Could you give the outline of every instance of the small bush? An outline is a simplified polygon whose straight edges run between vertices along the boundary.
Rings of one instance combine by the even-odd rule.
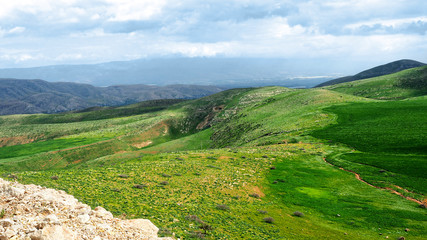
[[[263,219],[264,222],[269,223],[273,223],[274,221],[275,220],[271,217],[267,217]]]
[[[14,179],[17,179],[17,176],[14,174],[10,174],[9,173],[8,178]]]
[[[217,209],[227,211],[231,209],[226,205],[222,204],[221,204],[216,206]]]
[[[0,213],[0,217],[1,219],[4,218],[5,214],[6,214],[5,209],[2,209]]]
[[[51,179],[54,180],[58,180],[60,178],[57,176],[51,176]]]
[[[256,193],[253,193],[248,196],[255,198],[260,198],[260,195]]]
[[[206,232],[212,230],[212,226],[208,224],[203,222],[199,228],[203,230],[205,235],[206,234],[208,233]]]
[[[207,165],[207,167],[217,169],[222,169],[220,167],[211,165]]]
[[[189,215],[185,217],[186,220],[195,222],[199,223],[203,223],[203,221],[196,215]]]
[[[169,230],[165,228],[166,229],[161,228],[160,230],[159,228],[158,235],[161,237],[172,236],[173,233]]]
[[[235,199],[240,199],[240,196],[236,195],[232,197]]]
[[[293,213],[294,216],[299,217],[303,217],[304,215],[302,212],[296,211]]]
[[[197,172],[195,173],[194,174],[194,175],[199,176],[202,174]]]
[[[128,178],[130,177],[126,174],[120,174],[119,177],[122,178]]]
[[[142,189],[146,187],[146,185],[142,184],[135,184],[133,187],[133,188]]]

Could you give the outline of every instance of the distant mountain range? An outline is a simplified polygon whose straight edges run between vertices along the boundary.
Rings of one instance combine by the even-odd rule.
[[[213,86],[186,85],[151,86],[147,85],[130,85],[103,87],[95,87],[88,84],[68,83],[64,82],[52,83],[41,80],[0,79],[0,115],[17,114],[44,113],[54,113],[82,109],[95,106],[114,106],[134,103],[147,100],[160,99],[191,99],[201,97],[222,91],[225,89]]]
[[[426,64],[412,60],[408,60],[404,59],[404,60],[395,61],[390,63],[372,68],[361,72],[357,74],[352,76],[348,76],[335,79],[322,83],[315,87],[321,87],[333,85],[341,83],[350,82],[358,80],[386,75],[398,72],[407,69],[419,67],[426,65]]]
[[[58,65],[28,68],[16,68],[0,69],[0,78],[33,79],[41,79],[51,82],[70,82],[85,83],[97,86],[104,86],[138,84],[156,85],[161,86],[175,84],[187,84],[223,86],[228,88],[241,87],[251,87],[271,85],[308,88],[333,78],[334,77],[323,76],[328,66],[321,62],[296,60],[249,58],[160,58],[156,59],[143,59],[127,61],[80,65]]]

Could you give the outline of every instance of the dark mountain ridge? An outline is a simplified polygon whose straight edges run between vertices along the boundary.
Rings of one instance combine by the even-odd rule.
[[[133,85],[128,85],[104,87],[97,87],[87,84],[60,82],[53,83],[42,80],[2,79],[0,79],[0,115],[42,113],[54,113],[75,110],[79,110],[96,106],[116,106],[134,103],[147,100],[162,99],[189,99],[203,97],[223,90],[225,89],[213,86],[189,85],[169,85],[165,86]]]
[[[381,76],[390,74],[398,72],[407,69],[423,66],[427,64],[412,60],[404,59],[375,67],[361,72],[357,74],[352,76],[348,76],[335,79],[322,83],[315,87],[321,87],[333,85],[346,82],[350,82],[358,80]]]

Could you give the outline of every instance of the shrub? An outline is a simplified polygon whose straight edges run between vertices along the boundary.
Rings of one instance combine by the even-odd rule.
[[[235,199],[240,199],[240,196],[236,195],[232,197]]]
[[[17,179],[17,176],[14,174],[10,174],[9,173],[8,178],[14,179]]]
[[[202,175],[201,174],[197,172],[195,173],[193,174],[197,176],[198,176]]]
[[[216,207],[217,209],[227,211],[231,209],[227,206],[228,205],[223,204],[218,205]]]
[[[171,236],[172,234],[173,233],[169,230],[165,228],[166,229],[160,228],[158,232],[158,235],[161,237]]]
[[[199,223],[203,223],[203,221],[196,215],[189,215],[185,217],[186,220],[195,222]]]
[[[275,220],[271,217],[267,217],[263,219],[264,222],[269,223],[273,223],[274,221]]]
[[[2,209],[0,213],[0,218],[4,218],[5,214],[6,214],[5,209]]]
[[[248,196],[255,198],[260,198],[260,195],[256,193],[253,193]]]
[[[125,174],[120,174],[119,177],[122,178],[128,178],[129,176]]]
[[[217,169],[222,169],[219,167],[211,165],[207,165],[207,167]]]
[[[296,211],[292,214],[295,216],[299,217],[303,217],[304,215],[302,212]]]
[[[208,231],[212,230],[212,226],[208,224],[203,222],[200,227],[200,230],[201,228],[204,232],[204,234],[207,234],[207,230]]]
[[[57,176],[51,176],[51,179],[54,180],[58,180],[60,178]]]
[[[133,187],[133,188],[142,189],[146,187],[146,185],[142,184],[135,184]]]

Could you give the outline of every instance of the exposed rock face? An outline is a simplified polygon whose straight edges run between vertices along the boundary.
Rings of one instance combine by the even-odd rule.
[[[0,179],[0,211],[4,210],[3,218],[0,221],[0,240],[7,239],[44,240],[84,240],[88,239],[100,240],[111,239],[166,240],[172,238],[160,238],[156,236],[159,229],[148,220],[144,219],[121,220],[113,217],[113,215],[102,207],[97,207],[93,210],[87,205],[79,202],[72,196],[67,194],[63,191],[59,191],[34,185],[24,185],[17,183],[13,183]]]

